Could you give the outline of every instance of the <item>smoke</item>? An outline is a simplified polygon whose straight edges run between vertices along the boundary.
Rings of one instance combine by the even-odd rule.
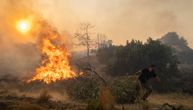
[[[39,12],[34,8],[35,2],[32,0],[2,0],[2,4],[0,4],[1,7],[0,12],[0,54],[0,76],[3,75],[12,75],[22,77],[20,76],[26,77],[24,76],[30,75],[34,73],[36,68],[41,64],[41,60],[40,62],[42,56],[40,51],[41,47],[41,40],[46,36],[57,36],[57,40],[54,40],[54,44],[59,45],[66,43],[65,44],[65,48],[70,47],[67,42],[68,42],[65,37],[61,36],[55,27],[54,27],[48,23],[49,19],[45,20]],[[27,19],[31,21],[33,25],[32,29],[30,33],[31,34],[23,34],[19,32],[16,28],[16,22],[21,19]],[[67,35],[66,33],[63,34]]]
[[[29,74],[32,74],[34,70],[38,65],[40,62],[40,55],[36,45],[34,41],[35,39],[33,41],[30,35],[26,36],[22,35],[21,33],[17,32],[15,25],[17,20],[19,19],[26,18],[31,18],[34,13],[30,7],[29,5],[34,5],[32,4],[34,3],[29,0],[2,0],[0,6],[1,6],[0,11],[0,54],[0,76],[9,75],[13,75],[19,77],[23,77]]]
[[[193,16],[192,12],[193,8],[193,0],[113,0],[109,1],[99,0],[57,0],[53,1],[49,0],[1,0],[0,17],[0,68],[0,74],[13,74],[17,76],[23,73],[33,72],[31,71],[39,64],[40,60],[40,56],[37,48],[35,42],[37,38],[29,37],[26,38],[16,32],[14,27],[15,21],[19,18],[34,18],[34,15],[40,14],[36,16],[43,16],[50,24],[55,26],[57,30],[61,31],[66,30],[71,33],[75,32],[79,25],[78,24],[83,21],[87,21],[94,25],[95,25],[95,32],[102,32],[104,33],[117,44],[125,43],[125,40],[135,38],[143,41],[149,37],[158,38],[168,32],[175,31],[184,36],[185,39],[187,39],[190,46],[193,47],[193,34],[192,27],[193,23],[192,20]],[[69,36],[68,33],[65,32],[65,35]],[[70,38],[64,40],[70,40]]]
[[[117,44],[124,43],[128,38],[128,40],[133,38],[145,41],[149,37],[158,38],[162,36],[168,32],[176,32],[185,37],[188,41],[190,46],[193,47],[193,36],[192,38],[193,33],[192,29],[193,21],[192,23],[193,13],[192,14],[193,6],[193,0],[105,0],[107,1],[101,0],[83,0],[85,1],[79,0],[56,0],[54,1],[46,0],[43,1],[39,1],[37,8],[39,10],[43,13],[46,18],[51,19],[54,24],[61,29],[65,29],[71,31],[69,32],[73,32],[79,27],[77,27],[79,23],[84,21],[88,21],[96,27],[94,32],[100,32],[104,33]]]

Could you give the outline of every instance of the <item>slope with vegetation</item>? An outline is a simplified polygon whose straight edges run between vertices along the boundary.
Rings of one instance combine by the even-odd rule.
[[[170,46],[174,49],[175,49],[175,53],[177,56],[181,64],[186,64],[193,65],[193,49],[191,49],[188,45],[188,43],[184,37],[180,37],[176,32],[170,32],[166,34],[159,40],[164,44]]]

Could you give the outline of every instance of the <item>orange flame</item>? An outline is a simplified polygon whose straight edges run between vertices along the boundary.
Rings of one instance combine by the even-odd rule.
[[[36,69],[36,73],[34,77],[27,82],[29,82],[33,81],[38,80],[42,81],[47,84],[54,82],[58,81],[56,80],[61,80],[66,79],[78,77],[76,73],[72,71],[71,67],[70,67],[68,58],[70,54],[66,51],[66,49],[62,46],[57,47],[53,42],[55,42],[52,40],[58,39],[56,38],[60,37],[56,32],[49,29],[44,28],[42,31],[43,35],[44,35],[42,39],[41,40],[41,53],[45,56],[43,61],[42,62],[42,66]]]

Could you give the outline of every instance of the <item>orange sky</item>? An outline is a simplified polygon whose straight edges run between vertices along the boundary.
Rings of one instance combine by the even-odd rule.
[[[135,38],[135,39],[144,40],[150,37],[157,38],[161,36],[170,31],[177,31],[180,35],[185,37],[188,41],[190,46],[193,47],[193,0],[40,0],[35,6],[42,12],[44,16],[52,22],[61,30],[66,30],[72,33],[76,30],[79,23],[87,21],[91,23],[95,26],[94,34],[99,33],[105,33],[109,39],[113,39],[114,42],[119,44],[121,43],[125,43],[125,40]]]
[[[72,36],[68,35],[75,33],[79,26],[80,22],[89,22],[96,26],[92,31],[92,36],[96,37],[96,33],[103,33],[107,35],[108,39],[112,39],[115,44],[125,44],[125,40],[131,40],[132,38],[145,41],[148,37],[159,38],[163,35],[170,31],[175,31],[179,33],[179,35],[184,36],[188,41],[190,46],[193,48],[193,0],[1,0],[0,7],[0,60],[1,74],[12,74],[16,75],[21,74],[27,74],[33,70],[35,66],[39,64],[40,56],[36,47],[35,46],[34,42],[36,42],[36,35],[21,35],[16,29],[16,21],[23,19],[33,19],[37,17],[44,18],[55,27],[62,33],[64,32],[68,39],[64,40],[71,40]],[[30,31],[37,31],[38,29],[34,28]],[[71,42],[68,42],[67,46],[71,46]],[[32,27],[37,27],[35,22]]]
[[[124,44],[126,40],[135,39],[143,40],[143,41],[149,37],[158,38],[170,31],[175,31],[179,33],[179,35],[184,36],[188,41],[190,46],[193,47],[193,0],[30,0],[27,1],[23,0],[6,0],[9,1],[14,1],[15,3],[23,1],[30,7],[33,7],[33,9],[41,14],[50,22],[61,31],[66,31],[72,35],[78,29],[79,23],[84,22],[89,22],[95,26],[92,32],[93,36],[96,36],[97,33],[103,33],[107,35],[109,39],[113,40],[114,44]],[[14,2],[12,5],[14,6]]]

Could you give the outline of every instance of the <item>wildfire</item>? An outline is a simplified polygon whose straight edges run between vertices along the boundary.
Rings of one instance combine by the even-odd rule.
[[[46,23],[40,23],[40,27],[38,31],[37,29],[37,34],[39,37],[39,42],[37,43],[40,48],[41,53],[43,57],[42,58],[42,65],[35,70],[35,74],[30,80],[26,81],[29,82],[37,80],[42,81],[47,84],[60,80],[66,79],[73,78],[77,77],[77,73],[73,72],[70,66],[69,61],[68,59],[70,54],[69,54],[64,46],[64,45],[58,43],[61,36],[50,26]],[[17,29],[21,32],[24,33],[30,30],[30,22],[23,20],[21,21],[19,21],[17,25]]]
[[[69,55],[65,50],[65,49],[61,47],[62,48],[57,48],[57,47],[53,45],[49,39],[43,39],[42,49],[42,53],[46,55],[47,57],[48,58],[41,63],[45,66],[42,66],[36,69],[36,74],[30,81],[38,80],[42,80],[43,81],[47,84],[51,83],[52,82],[56,82],[54,81],[65,79],[72,78],[76,77],[76,75],[71,69],[69,65],[68,57]]]

